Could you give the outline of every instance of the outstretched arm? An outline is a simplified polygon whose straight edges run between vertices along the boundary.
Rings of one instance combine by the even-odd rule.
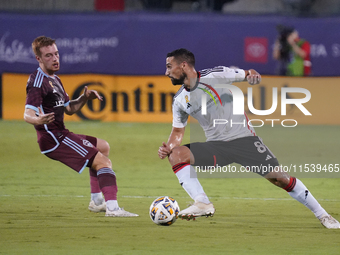
[[[173,127],[167,143],[163,142],[162,144],[163,145],[159,147],[158,154],[161,159],[163,159],[167,157],[171,152],[173,148],[181,145],[183,138],[185,130],[185,128],[177,128]]]
[[[86,85],[84,88],[84,92],[81,96],[74,100],[71,100],[69,104],[69,105],[66,106],[64,111],[65,111],[66,114],[71,115],[77,112],[85,105],[88,100],[92,100],[97,98],[102,101],[102,98],[97,91],[93,90],[88,90],[88,88]]]
[[[247,82],[251,85],[259,84],[261,81],[261,76],[257,71],[253,69],[251,69],[247,70],[249,71],[245,70],[245,81],[249,81]]]

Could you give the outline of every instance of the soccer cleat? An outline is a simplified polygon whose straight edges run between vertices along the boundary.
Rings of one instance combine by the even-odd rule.
[[[195,220],[196,217],[207,216],[205,217],[213,216],[215,212],[215,209],[212,203],[207,204],[200,202],[195,202],[194,204],[187,208],[179,212],[178,216],[183,219],[189,220],[191,219]]]
[[[89,204],[88,209],[92,212],[98,213],[99,212],[106,212],[106,204],[104,200],[103,203],[99,205],[96,205],[92,199]]]
[[[324,215],[319,219],[321,223],[324,227],[325,227],[329,229],[339,229],[340,227],[340,223],[335,219],[331,216],[329,215]]]
[[[126,212],[123,208],[119,208],[111,211],[107,207],[105,216],[110,217],[137,217],[140,215],[132,213],[131,213],[127,211]]]

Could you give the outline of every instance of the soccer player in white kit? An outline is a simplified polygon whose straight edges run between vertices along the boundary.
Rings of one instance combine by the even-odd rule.
[[[327,213],[300,180],[281,170],[278,161],[273,153],[265,146],[252,127],[248,125],[248,118],[246,114],[233,115],[233,96],[230,90],[226,87],[234,82],[248,81],[250,85],[260,84],[261,75],[253,69],[247,70],[237,69],[220,66],[200,71],[195,71],[195,59],[194,54],[184,48],[173,51],[167,54],[165,75],[171,79],[173,85],[182,85],[174,98],[173,105],[173,126],[167,143],[163,142],[162,146],[158,149],[158,154],[161,159],[168,158],[174,172],[183,188],[194,201],[193,205],[179,212],[179,217],[189,220],[201,216],[213,216],[215,209],[197,178],[197,174],[193,166],[225,166],[235,162],[247,169],[258,169],[256,172],[277,186],[286,190],[289,195],[309,208],[326,228],[340,228],[339,222]],[[197,120],[205,132],[206,142],[197,142],[185,145],[181,145],[189,115]],[[215,120],[225,120],[217,126]],[[220,84],[225,84],[226,88],[221,88]]]

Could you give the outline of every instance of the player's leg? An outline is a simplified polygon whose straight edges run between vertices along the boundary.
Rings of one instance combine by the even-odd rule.
[[[91,199],[88,208],[91,211],[96,213],[99,212],[106,212],[106,205],[105,200],[100,189],[98,180],[97,175],[97,171],[91,168],[89,168],[90,183]]]
[[[110,146],[108,142],[102,139],[97,138],[97,144],[96,146],[99,151],[105,156],[108,157],[109,155],[110,150]]]
[[[93,212],[106,212],[106,205],[105,200],[100,189],[98,180],[97,175],[97,171],[93,169],[90,167],[89,169],[90,183],[91,199],[89,204],[88,209]],[[108,143],[104,140],[90,136],[85,136],[85,139],[93,144],[104,156],[108,157],[109,155],[110,147]]]
[[[291,196],[309,208],[318,218],[322,215],[327,213],[325,211],[310,193],[300,180],[290,176],[288,173],[284,172],[280,166],[276,157],[275,156],[262,141],[259,137],[247,137],[245,138],[239,139],[235,142],[234,147],[236,149],[243,150],[243,154],[247,155],[247,158],[240,154],[238,160],[241,161],[243,166],[247,167],[260,166],[257,172],[255,172],[259,174],[275,185],[286,190]]]
[[[196,217],[201,216],[211,216],[214,214],[215,210],[212,203],[210,202],[201,185],[197,177],[197,173],[193,167],[190,163],[194,164],[194,156],[190,150],[187,146],[181,146],[174,148],[169,157],[169,161],[171,165],[173,170],[177,177],[181,185],[188,194],[195,202],[193,205],[179,212],[179,217],[184,218],[189,220]]]
[[[194,157],[187,146],[181,146],[173,149],[172,153],[169,156],[169,161],[172,167],[172,168],[178,179],[180,184],[192,199],[199,202],[210,203],[210,202],[203,189],[198,179],[197,180],[197,175],[194,169],[190,164],[190,162],[194,162]]]
[[[98,183],[100,191],[104,194],[105,201],[110,210],[106,210],[106,216],[125,217],[137,216],[139,215],[127,212],[118,207],[117,196],[117,190],[116,177],[113,171],[110,159],[101,153],[90,141],[86,139],[86,136],[76,134],[69,132],[65,134],[65,138],[61,141],[59,146],[54,150],[45,154],[47,156],[52,159],[57,160],[73,169],[79,173],[81,173],[86,167],[90,167],[97,172]]]
[[[106,205],[105,200],[101,191],[100,190],[99,184],[97,176],[97,171],[89,167],[90,175],[91,199],[89,206],[89,210],[93,212],[106,212]],[[93,138],[97,140],[95,145],[96,147],[104,156],[109,157],[110,150],[110,146],[108,142],[102,139],[97,138]]]
[[[265,178],[275,185],[287,191],[290,196],[298,201],[304,205],[314,213],[314,214],[326,228],[340,228],[339,222],[329,215],[325,210],[314,197],[304,184],[298,179],[289,175],[289,174],[285,172],[278,166],[275,171],[272,172],[265,175]]]
[[[139,215],[128,212],[124,210],[118,206],[117,195],[118,190],[116,180],[116,176],[112,168],[112,164],[109,158],[104,155],[100,152],[98,152],[95,157],[92,163],[91,168],[97,171],[97,176],[100,189],[104,196],[106,204],[106,216],[117,217],[134,217]]]
[[[328,214],[321,206],[306,187],[299,179],[292,177],[287,173],[282,170],[275,156],[262,141],[259,137],[245,137],[247,138],[238,139],[231,142],[228,144],[233,147],[233,149],[238,151],[237,156],[238,163],[242,162],[242,166],[261,166],[257,172],[259,174],[275,185],[287,191],[289,195],[310,209],[326,228],[338,228],[340,227],[339,223],[330,216]]]

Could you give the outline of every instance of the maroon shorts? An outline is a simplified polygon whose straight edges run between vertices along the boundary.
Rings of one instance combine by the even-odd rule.
[[[76,134],[69,132],[60,143],[58,147],[54,150],[45,154],[48,157],[54,160],[57,160],[73,169],[79,173],[83,171],[85,167],[90,167],[92,164],[95,157],[99,150],[96,148],[97,142],[97,138],[90,136]]]

